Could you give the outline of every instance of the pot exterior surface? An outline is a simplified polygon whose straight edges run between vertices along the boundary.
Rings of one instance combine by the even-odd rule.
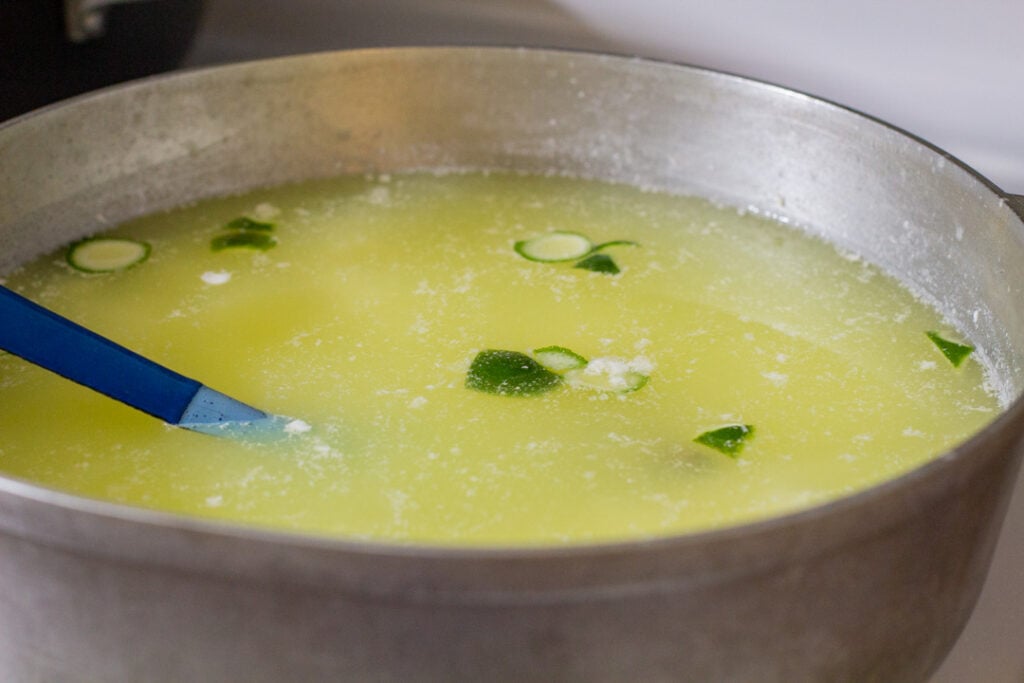
[[[526,50],[469,48],[378,50],[291,58],[183,74],[89,96],[0,126],[0,272],[69,241],[127,219],[208,196],[337,173],[435,168],[498,168],[567,173],[703,196],[784,217],[897,274],[977,342],[1009,408],[990,427],[952,452],[897,480],[816,510],[707,534],[591,547],[465,550],[370,545],[232,527],[87,501],[0,477],[0,679],[16,681],[542,680],[587,681],[922,681],[934,670],[961,630],[980,589],[1019,461],[1024,348],[1024,226],[997,190],[937,150],[866,117],[787,90],[697,69],[608,56]]]
[[[246,546],[227,543],[220,550],[243,566],[238,576],[191,570],[157,562],[138,564],[100,553],[62,548],[7,534],[0,537],[0,669],[9,681],[262,681],[303,680],[447,681],[787,681],[924,681],[952,644],[971,609],[986,568],[1001,500],[1010,479],[1005,465],[986,468],[952,495],[943,495],[906,514],[905,520],[807,558],[816,537],[797,541],[783,533],[761,544],[760,551],[780,553],[764,566],[666,572],[664,553],[638,553],[630,562],[633,580],[587,591],[514,589],[456,595],[437,589],[449,575],[458,584],[462,572],[488,573],[486,568],[453,562],[405,577],[406,585],[382,596],[371,562],[358,569],[360,580],[322,579],[311,583],[275,573],[257,547],[251,576],[244,572]],[[547,572],[573,572],[575,563],[602,562],[601,556],[537,560]],[[695,545],[674,552],[702,552]],[[823,523],[816,533],[835,531]]]

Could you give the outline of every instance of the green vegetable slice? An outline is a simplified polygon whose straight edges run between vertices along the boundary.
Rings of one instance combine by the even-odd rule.
[[[274,237],[264,232],[248,231],[240,231],[219,235],[211,240],[211,247],[214,252],[232,248],[247,248],[265,251],[275,246],[277,242]]]
[[[564,231],[555,231],[535,238],[516,242],[514,246],[515,251],[528,260],[539,262],[557,262],[578,259],[593,251],[593,243],[586,237],[579,233]]]
[[[932,331],[927,331],[926,335],[949,361],[955,367],[959,367],[966,358],[975,350],[973,346],[966,345],[951,341],[944,338],[936,332]]]
[[[571,386],[613,393],[627,393],[639,390],[649,382],[649,376],[633,371],[626,371],[622,373],[588,373],[585,367],[567,371],[564,376],[566,380]]]
[[[580,355],[564,347],[558,346],[548,346],[533,350],[534,356],[540,364],[549,370],[560,373],[565,371],[584,367],[587,363],[587,359]]]
[[[528,396],[540,394],[553,389],[561,383],[561,377],[547,369],[528,355],[519,352],[504,350],[485,350],[478,353],[471,364],[465,380],[465,387],[488,393],[510,396]]]
[[[589,270],[595,272],[609,274],[613,275],[618,274],[620,270],[615,261],[609,256],[605,254],[595,253],[577,262],[574,267]]]
[[[733,424],[702,433],[694,439],[695,442],[712,448],[732,457],[736,457],[740,453],[747,440],[754,434],[754,426],[742,424]]]
[[[131,239],[99,237],[85,239],[70,246],[66,255],[66,261],[74,268],[85,273],[109,273],[123,270],[143,262],[149,257],[151,248],[148,243]]]
[[[630,240],[613,240],[595,245],[592,250],[594,253],[610,247],[617,246],[641,246],[637,242]]]
[[[242,216],[232,220],[225,225],[223,229],[230,230],[257,231],[268,232],[274,230],[274,224],[272,223],[257,221],[246,216]]]

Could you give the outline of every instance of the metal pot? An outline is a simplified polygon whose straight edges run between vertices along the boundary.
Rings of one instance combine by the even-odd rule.
[[[217,68],[122,87],[39,112],[0,127],[0,273],[37,254],[122,220],[206,196],[341,172],[449,166],[564,172],[690,193],[783,215],[901,276],[971,336],[998,377],[1008,409],[983,431],[937,460],[889,483],[805,512],[709,533],[584,547],[460,549],[363,543],[250,529],[83,499],[0,477],[0,679],[14,681],[546,680],[551,681],[921,681],[938,666],[971,612],[987,568],[1020,459],[1024,378],[1024,201],[1004,194],[941,151],[863,115],[785,89],[698,69],[617,57],[514,49],[389,49],[318,55]]]

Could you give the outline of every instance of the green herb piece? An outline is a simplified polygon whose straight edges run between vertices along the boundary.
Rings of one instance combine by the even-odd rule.
[[[227,223],[224,227],[225,230],[234,230],[268,232],[273,231],[275,225],[272,223],[257,221],[245,216],[241,216]]]
[[[274,224],[255,220],[246,216],[241,216],[228,222],[224,227],[226,231],[211,240],[211,248],[215,251],[232,248],[247,248],[265,251],[277,245],[276,239],[269,234],[274,230]]]
[[[478,353],[471,364],[465,380],[465,387],[483,392],[509,396],[528,396],[540,394],[553,389],[561,383],[561,377],[546,368],[526,354],[505,350],[485,350]]]
[[[955,367],[959,367],[966,358],[974,351],[974,347],[958,343],[945,339],[936,332],[932,331],[927,331],[926,335],[935,345],[949,361]]]
[[[560,373],[565,371],[584,367],[587,363],[587,359],[580,355],[564,347],[558,346],[548,346],[533,350],[534,356],[540,364],[549,370]]]
[[[640,247],[639,243],[629,240],[614,240],[602,243],[601,243],[593,247],[592,251],[597,252],[613,246],[633,246]]]
[[[573,266],[576,268],[584,269],[596,272],[614,275],[619,273],[620,269],[612,258],[606,254],[594,253],[579,261]]]
[[[514,244],[515,251],[528,260],[539,262],[557,262],[578,259],[592,251],[594,245],[588,238],[578,233],[565,231],[555,231],[532,239],[519,241]]]
[[[98,237],[85,239],[70,246],[66,255],[66,261],[76,270],[87,273],[108,273],[124,270],[143,262],[150,256],[151,248],[148,243],[130,239]]]
[[[732,457],[736,457],[740,452],[748,439],[754,434],[754,428],[750,425],[737,424],[726,426],[703,433],[694,439],[695,442],[717,450]]]
[[[232,248],[247,248],[265,251],[275,246],[277,242],[274,237],[264,232],[244,231],[221,234],[211,240],[211,247],[214,252]]]

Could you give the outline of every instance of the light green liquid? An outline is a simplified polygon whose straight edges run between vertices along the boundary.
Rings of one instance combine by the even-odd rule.
[[[114,232],[152,243],[149,261],[121,273],[89,277],[70,270],[56,254],[10,275],[7,286],[191,377],[273,413],[301,418],[314,428],[278,447],[247,445],[178,430],[8,356],[0,357],[0,469],[18,477],[89,496],[206,517],[347,537],[452,544],[533,544],[647,537],[736,524],[827,501],[905,472],[967,437],[994,417],[998,408],[974,359],[955,370],[924,335],[926,330],[948,330],[939,317],[880,272],[790,228],[696,200],[568,179],[470,174],[348,178],[252,193],[136,220]],[[646,387],[623,395],[566,387],[524,399],[467,390],[464,375],[476,351],[563,345],[589,358],[639,359],[654,366]],[[641,244],[608,249],[623,271],[615,276],[524,260],[512,244],[551,230],[579,231],[597,242],[626,238]],[[263,254],[252,250],[210,251],[210,241],[224,224],[242,214],[272,219],[279,245]],[[756,433],[736,459],[692,442],[699,433],[730,423],[754,424]]]

